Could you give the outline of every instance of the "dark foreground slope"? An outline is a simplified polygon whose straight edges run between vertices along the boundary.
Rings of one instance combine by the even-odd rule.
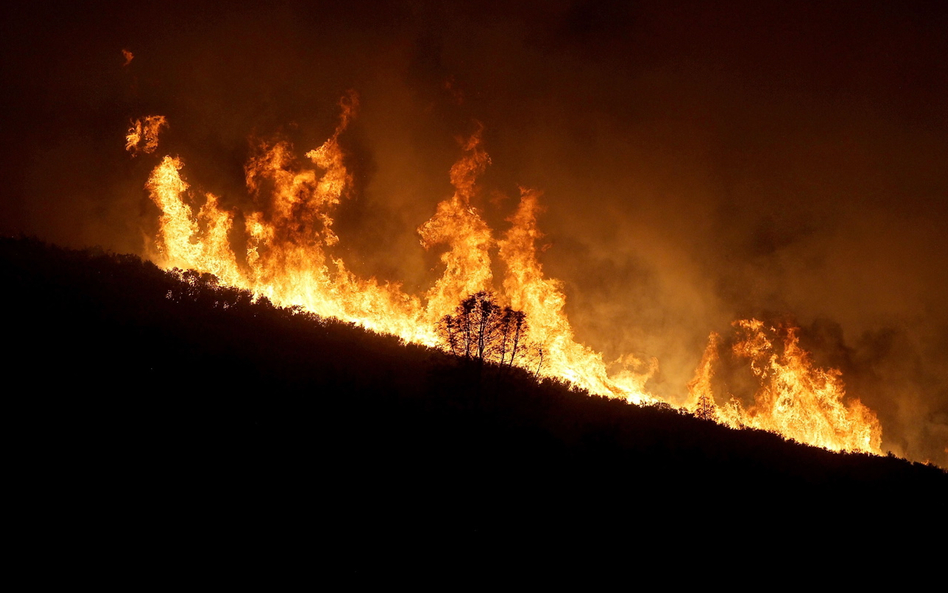
[[[575,549],[611,548],[623,553],[647,547],[679,555],[695,546],[739,541],[742,548],[804,535],[826,540],[879,547],[891,536],[910,546],[918,529],[942,529],[948,477],[942,470],[893,458],[833,454],[754,431],[733,431],[662,408],[642,408],[573,392],[550,382],[539,384],[520,372],[478,366],[340,324],[252,302],[246,293],[217,287],[208,277],[181,282],[132,256],[62,250],[29,240],[0,239],[0,266],[5,324],[5,420],[10,438],[7,483],[14,502],[8,504],[22,552],[48,557],[82,555],[124,563],[204,563],[219,555],[341,560],[349,569],[395,556],[423,563],[437,549],[463,562],[473,550],[534,549],[539,545]]]

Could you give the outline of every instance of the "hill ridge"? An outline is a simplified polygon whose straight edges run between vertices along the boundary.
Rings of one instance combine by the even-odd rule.
[[[2,238],[0,248],[9,341],[16,346],[7,358],[13,385],[24,385],[10,397],[24,503],[58,509],[46,519],[71,531],[92,529],[87,510],[114,530],[131,517],[133,532],[164,533],[169,524],[189,532],[198,516],[214,525],[215,538],[234,529],[226,518],[236,516],[248,532],[290,529],[280,537],[300,536],[289,517],[345,538],[355,532],[413,537],[490,540],[589,537],[624,529],[698,534],[740,508],[747,527],[769,533],[773,526],[803,531],[833,520],[853,533],[898,528],[906,521],[942,521],[948,474],[937,468],[890,457],[831,453],[758,431],[736,431],[659,406],[641,407],[578,392],[551,381],[536,382],[527,372],[482,365],[294,310],[279,309],[244,292],[218,285],[213,277],[186,272],[176,277],[134,256],[57,248],[36,240]],[[645,508],[664,508],[659,528],[643,528]],[[107,494],[119,489],[130,496],[118,502]],[[157,515],[140,511],[164,500]],[[863,510],[853,515],[842,504]]]

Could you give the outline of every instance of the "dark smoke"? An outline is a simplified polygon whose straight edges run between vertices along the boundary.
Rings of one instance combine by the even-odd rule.
[[[358,274],[374,274],[420,292],[431,279],[438,257],[419,248],[415,230],[452,191],[446,175],[464,137],[481,121],[492,161],[479,205],[499,235],[523,185],[545,191],[546,272],[564,281],[570,314],[580,339],[614,359],[623,353],[659,358],[662,370],[649,387],[670,399],[681,397],[711,330],[727,334],[731,320],[744,316],[794,317],[818,365],[841,367],[849,391],[880,414],[886,447],[903,456],[948,465],[948,236],[948,36],[948,11],[932,2],[797,2],[774,7],[766,3],[603,2],[485,3],[402,2],[342,3],[280,1],[268,3],[189,3],[186,8],[143,8],[105,2],[72,9],[12,8],[1,25],[3,142],[1,231],[29,233],[70,246],[99,244],[117,251],[143,252],[155,212],[141,189],[155,158],[125,154],[123,136],[131,118],[162,113],[171,122],[158,153],[181,155],[186,179],[236,208],[247,205],[241,168],[250,151],[248,136],[289,138],[303,154],[333,133],[339,98],[353,88],[361,98],[360,114],[343,139],[359,182],[338,214],[339,253]],[[123,48],[136,56],[126,66]]]

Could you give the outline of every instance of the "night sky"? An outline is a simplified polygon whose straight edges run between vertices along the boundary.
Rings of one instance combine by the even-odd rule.
[[[249,153],[248,136],[290,138],[301,155],[332,135],[341,96],[353,89],[360,98],[359,115],[343,139],[356,180],[355,191],[337,215],[338,253],[357,274],[402,282],[409,291],[421,294],[436,276],[437,254],[423,251],[415,231],[452,192],[447,173],[460,154],[459,140],[484,125],[484,146],[492,159],[478,205],[499,237],[522,186],[544,191],[544,271],[563,282],[577,338],[613,359],[624,353],[658,358],[662,370],[648,388],[673,401],[684,394],[711,330],[728,335],[732,320],[752,316],[797,323],[817,365],[841,368],[848,390],[880,415],[885,450],[948,467],[948,28],[948,5],[942,2],[860,2],[353,2],[190,3],[177,9],[93,3],[71,8],[7,7],[2,18],[0,233],[29,233],[60,244],[142,253],[158,216],[142,186],[162,154],[181,155],[186,179],[236,210],[248,202],[241,168]],[[162,113],[171,124],[156,155],[130,158],[123,145],[130,119]],[[135,56],[126,66],[123,48]]]

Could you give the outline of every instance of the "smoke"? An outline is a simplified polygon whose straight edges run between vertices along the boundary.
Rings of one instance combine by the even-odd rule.
[[[154,113],[169,118],[157,153],[182,156],[188,181],[218,195],[227,209],[247,205],[242,166],[251,152],[248,136],[288,138],[301,156],[331,135],[338,117],[337,101],[351,89],[360,95],[360,113],[342,139],[357,186],[336,214],[337,252],[356,274],[400,282],[417,295],[436,278],[437,255],[419,247],[416,229],[452,191],[447,174],[477,120],[484,125],[484,145],[492,160],[476,205],[499,236],[523,186],[543,191],[546,273],[563,281],[577,338],[613,360],[624,354],[659,358],[660,370],[647,387],[672,401],[681,400],[711,331],[727,335],[736,317],[794,318],[818,365],[841,367],[848,391],[880,414],[885,448],[948,467],[948,285],[944,220],[948,219],[948,77],[945,11],[909,5],[796,3],[776,9],[740,2],[721,8],[662,2],[477,3],[387,2],[346,5],[286,1],[260,6],[238,2],[224,10],[199,2],[184,8],[141,8],[110,4],[68,12],[32,7],[4,21],[2,36],[5,130],[1,231],[31,233],[68,246],[100,244],[118,251],[144,252],[154,213],[141,188],[153,162],[125,154],[122,140],[131,120]]]

